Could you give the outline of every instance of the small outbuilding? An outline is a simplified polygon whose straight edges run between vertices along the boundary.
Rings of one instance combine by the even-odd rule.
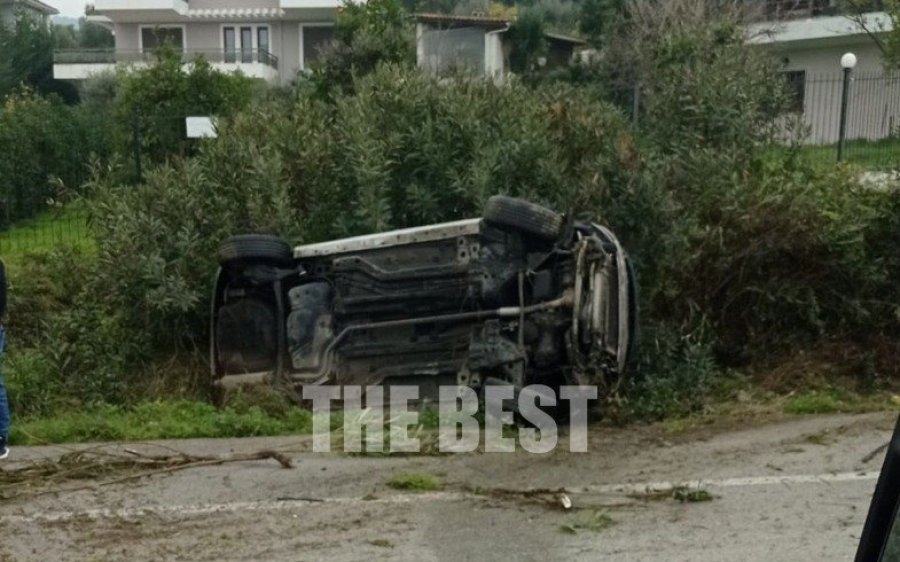
[[[475,15],[467,16],[422,13],[416,15],[417,62],[419,67],[433,73],[439,73],[455,68],[465,68],[496,79],[501,77],[510,71],[509,59],[513,48],[507,34],[515,24],[515,19]],[[586,46],[582,39],[546,32],[547,54],[540,62],[548,67],[563,66],[571,63],[575,51]]]

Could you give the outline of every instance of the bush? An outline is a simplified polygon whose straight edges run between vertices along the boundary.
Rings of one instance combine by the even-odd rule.
[[[0,189],[2,193],[0,212],[0,226],[7,226],[16,220],[32,217],[45,208],[48,201],[58,196],[60,184],[68,190],[77,193],[83,183],[89,176],[89,163],[94,157],[106,155],[110,149],[106,126],[90,112],[64,105],[57,100],[40,97],[26,87],[6,97],[0,110]]]
[[[631,386],[626,390],[631,399],[628,405],[628,413],[638,418],[655,420],[670,416],[684,416],[699,411],[706,402],[720,373],[711,349],[709,337],[701,333],[685,334],[669,325],[657,325],[645,331],[642,340],[640,376],[631,381]]]
[[[371,73],[380,65],[387,64],[413,66],[416,60],[415,37],[412,20],[398,0],[373,0],[365,3],[347,3],[339,10],[335,27],[335,40],[324,52],[320,60],[313,64],[305,82],[301,80],[301,89],[310,88],[319,99],[330,99],[334,96],[351,92],[356,79]]]
[[[181,53],[171,48],[164,47],[156,51],[157,60],[146,68],[127,70],[119,73],[115,107],[115,117],[118,139],[117,146],[122,154],[131,156],[133,149],[133,135],[134,119],[139,122],[142,154],[152,162],[161,162],[172,156],[189,154],[195,141],[186,139],[185,116],[226,116],[247,106],[257,88],[256,81],[239,74],[229,74],[215,70],[207,61],[201,58],[194,61],[185,70]]]

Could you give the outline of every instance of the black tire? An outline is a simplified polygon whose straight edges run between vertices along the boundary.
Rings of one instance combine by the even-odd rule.
[[[293,255],[291,246],[284,240],[275,236],[253,234],[232,236],[221,243],[217,254],[220,265],[224,266],[257,263],[264,263],[276,266],[289,267],[293,265]]]
[[[564,223],[562,215],[544,207],[521,199],[500,195],[491,197],[486,203],[483,216],[484,220],[495,225],[512,228],[545,240],[557,240],[560,236]]]

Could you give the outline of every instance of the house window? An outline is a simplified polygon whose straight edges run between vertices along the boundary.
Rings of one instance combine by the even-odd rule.
[[[252,27],[240,27],[241,49],[241,62],[246,63],[253,63],[253,53],[252,36],[253,38]]]
[[[301,29],[302,37],[301,68],[308,68],[313,63],[321,59],[325,49],[334,40],[334,30],[333,25],[304,25]]]
[[[224,62],[229,63],[239,62],[244,63],[250,63],[257,62],[268,63],[270,59],[270,52],[271,44],[269,27],[265,25],[257,26],[223,26],[222,31],[222,43],[224,54]],[[256,40],[254,43],[254,30]]]
[[[227,63],[232,63],[236,62],[237,43],[236,42],[236,32],[234,27],[225,27],[223,30],[223,39],[224,61]]]
[[[257,37],[258,59],[261,63],[269,64],[270,60],[270,45],[269,28],[267,27],[261,26],[257,28]]]
[[[783,75],[786,81],[786,90],[788,98],[788,110],[792,112],[803,113],[805,104],[806,71],[801,70],[799,71],[784,71]]]
[[[163,45],[168,44],[177,49],[183,51],[184,49],[184,30],[180,27],[141,27],[141,46],[143,51],[153,51]]]

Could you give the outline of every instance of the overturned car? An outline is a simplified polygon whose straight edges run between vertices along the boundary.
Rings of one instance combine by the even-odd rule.
[[[459,384],[479,389],[488,384],[511,384],[518,388],[538,382],[553,388],[563,384],[597,385],[602,396],[619,383],[634,355],[636,328],[636,286],[629,259],[615,235],[605,227],[514,198],[496,195],[487,201],[483,217],[292,247],[285,240],[263,235],[241,235],[222,242],[212,302],[211,366],[216,385],[227,386],[266,381],[294,386],[326,384],[418,385],[421,397],[436,396],[438,385]]]

